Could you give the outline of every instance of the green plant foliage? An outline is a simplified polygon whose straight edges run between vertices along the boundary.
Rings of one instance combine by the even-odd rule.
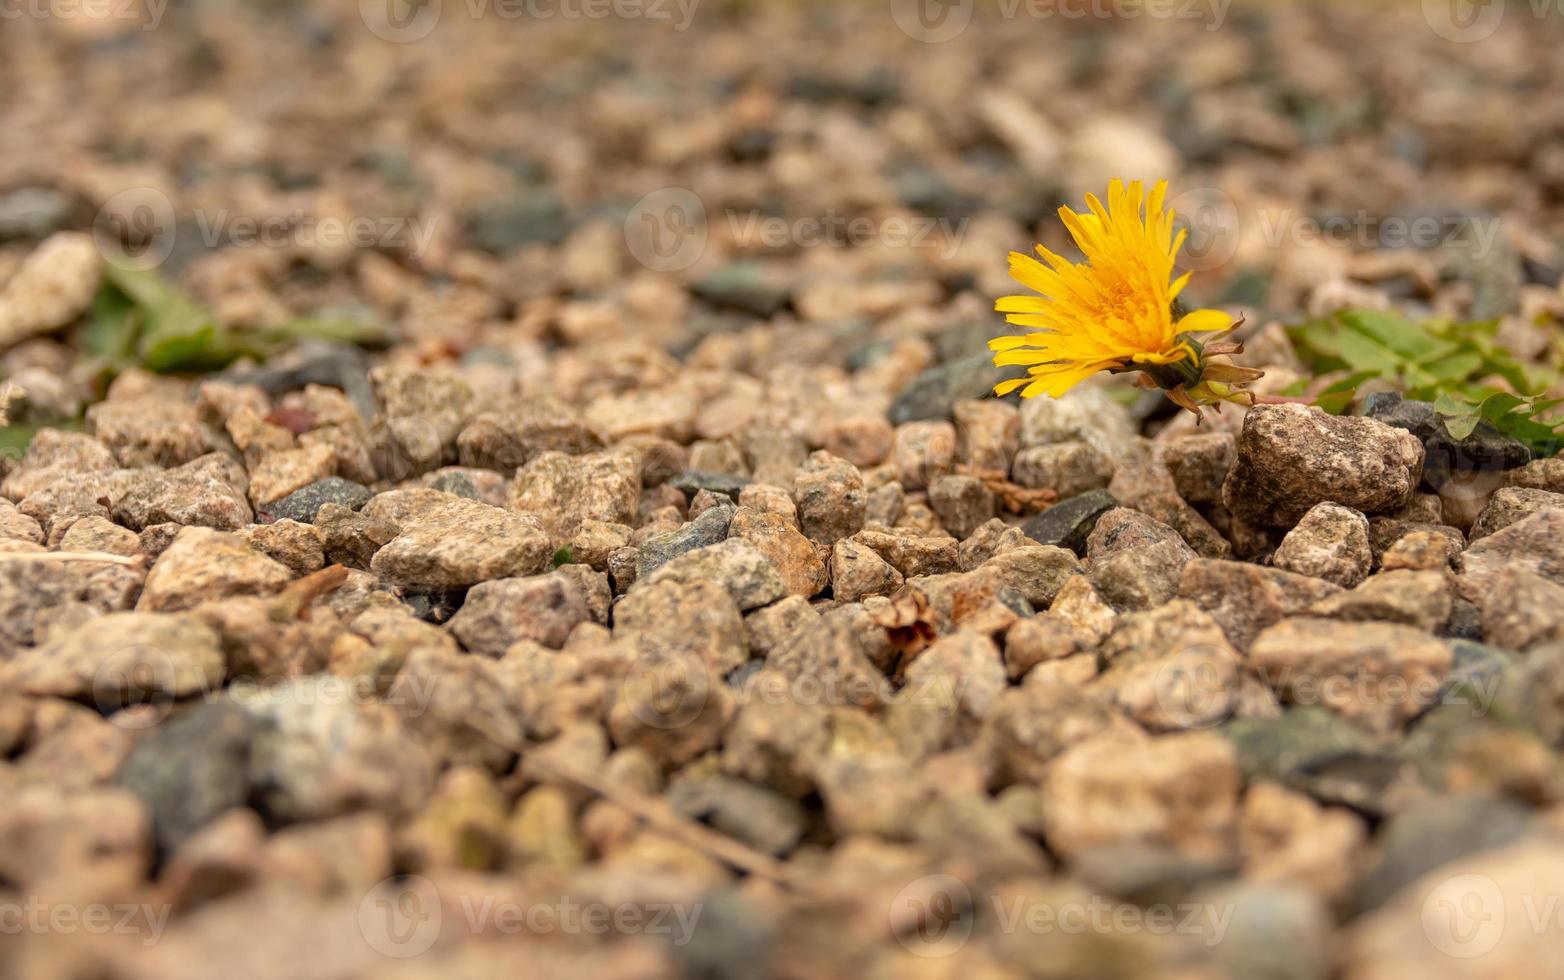
[[[373,342],[380,332],[374,324],[348,319],[301,318],[274,328],[236,331],[221,324],[205,309],[175,288],[155,270],[142,270],[109,262],[106,266],[104,283],[77,337],[82,350],[115,371],[135,364],[159,373],[194,373],[220,369],[245,356],[264,359],[302,338],[316,338],[353,343]]]
[[[1454,438],[1466,438],[1481,422],[1488,422],[1500,432],[1526,443],[1534,452],[1550,454],[1564,447],[1564,414],[1555,411],[1564,401],[1545,394],[1559,379],[1558,369],[1524,363],[1496,343],[1497,321],[1459,323],[1433,319],[1418,322],[1392,311],[1346,310],[1328,318],[1304,322],[1288,332],[1309,369],[1316,374],[1341,372],[1345,375],[1318,395],[1315,403],[1332,414],[1346,410],[1359,387],[1371,378],[1392,380],[1407,397],[1434,403]]]

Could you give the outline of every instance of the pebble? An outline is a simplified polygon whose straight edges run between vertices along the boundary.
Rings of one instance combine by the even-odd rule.
[[[1330,416],[1315,408],[1292,404],[1260,406],[1247,412],[1238,442],[1237,460],[1223,487],[1223,503],[1234,515],[1257,525],[1290,528],[1318,503],[1333,502],[1370,514],[1392,513],[1407,505],[1421,477],[1422,446],[1410,433],[1361,417]]]
[[[1085,441],[1068,441],[1027,448],[1016,454],[1011,477],[1023,487],[1053,490],[1061,501],[1107,487],[1114,474],[1113,461],[1104,453]]]
[[[1118,502],[1107,490],[1095,490],[1062,501],[1028,520],[1022,527],[1026,536],[1041,544],[1063,547],[1081,554],[1085,552],[1089,538],[1095,528],[1097,522],[1103,515],[1119,506]]]
[[[329,503],[339,505],[353,511],[359,510],[374,497],[373,491],[361,484],[336,476],[331,476],[300,488],[263,506],[261,512],[274,520],[290,520],[313,525],[322,506]]]
[[[852,463],[818,450],[798,469],[792,483],[792,496],[798,511],[800,528],[807,538],[824,545],[832,545],[843,538],[849,537],[863,528],[868,498],[862,475]]]
[[[398,535],[375,552],[369,568],[389,583],[412,589],[439,590],[466,588],[494,579],[530,576],[545,570],[552,555],[549,537],[537,520],[529,514],[520,515],[477,502],[441,494],[445,499],[424,513],[400,523]]]
[[[1285,537],[1273,556],[1272,565],[1285,570],[1326,580],[1344,588],[1352,588],[1367,576],[1373,560],[1367,519],[1357,511],[1330,502],[1314,506]]]
[[[1470,540],[1474,542],[1504,529],[1536,513],[1547,510],[1564,510],[1564,494],[1535,488],[1518,486],[1500,488],[1494,492],[1487,505],[1476,518],[1470,530]]]
[[[814,596],[824,590],[829,581],[828,568],[809,539],[801,533],[793,522],[784,517],[741,507],[733,513],[728,532],[730,538],[746,541],[753,545],[769,559],[780,574],[789,594],[806,598]]]
[[[1177,595],[1182,568],[1196,556],[1179,535],[1170,528],[1138,512],[1122,508],[1106,512],[1097,522],[1087,542],[1088,578],[1107,603],[1118,610],[1145,609],[1165,602]]]
[[[765,553],[747,540],[730,539],[720,543],[695,549],[668,561],[645,579],[637,577],[637,587],[663,582],[688,583],[704,580],[716,582],[724,587],[743,612],[772,603],[788,594],[787,585],[776,566]]]
[[[449,621],[448,627],[467,651],[498,658],[514,643],[527,640],[554,649],[562,648],[572,629],[592,618],[586,600],[574,582],[565,576],[556,573],[531,577],[494,579],[480,582],[470,589],[459,611]]]
[[[634,457],[619,453],[605,452],[573,456],[550,450],[533,459],[516,474],[509,505],[512,509],[534,515],[555,540],[568,540],[586,519],[634,526],[641,492],[640,467]]]
[[[996,509],[994,494],[976,477],[961,475],[948,475],[935,478],[928,488],[929,503],[945,530],[959,540],[967,537],[981,525],[994,517]]]
[[[204,527],[184,527],[159,556],[148,572],[137,609],[143,612],[171,612],[189,609],[201,602],[230,596],[268,595],[276,592],[294,578],[287,566],[257,553],[240,536]]]

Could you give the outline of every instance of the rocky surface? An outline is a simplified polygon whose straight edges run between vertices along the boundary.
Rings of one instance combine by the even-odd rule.
[[[1339,416],[1285,400],[1339,380],[1292,348],[1302,324],[1350,307],[1493,325],[1480,338],[1559,388],[1564,181],[1558,18],[1520,4],[1195,4],[1068,16],[1064,5],[868,3],[386,4],[298,1],[276,4],[33,4],[0,34],[0,863],[0,976],[47,980],[607,978],[1509,978],[1556,974],[1564,852],[1564,457],[1531,450],[1486,424],[1455,440],[1434,402],[1398,396],[1388,365]],[[1233,313],[1264,404],[1192,415],[1110,373],[1055,398],[994,397],[991,352],[1010,249],[1072,253],[1054,213],[1117,177],[1164,179],[1188,229],[1181,303]]]

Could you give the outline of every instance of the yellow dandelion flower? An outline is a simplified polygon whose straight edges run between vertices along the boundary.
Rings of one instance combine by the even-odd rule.
[[[1260,376],[1259,372],[1208,362],[1205,357],[1240,352],[1238,344],[1204,345],[1193,335],[1228,332],[1238,325],[1228,314],[1210,308],[1175,317],[1175,303],[1190,275],[1173,279],[1175,260],[1186,234],[1174,228],[1174,212],[1164,209],[1167,181],[1158,181],[1147,196],[1140,181],[1127,184],[1117,178],[1110,183],[1107,207],[1094,195],[1087,194],[1088,213],[1062,208],[1058,213],[1087,261],[1076,264],[1038,244],[1036,251],[1043,261],[1021,253],[1010,254],[1010,275],[1038,295],[1009,295],[995,305],[1009,323],[1033,332],[991,340],[995,366],[1029,365],[1029,376],[1000,383],[994,391],[1002,396],[1021,387],[1023,397],[1060,396],[1098,371],[1141,371],[1143,386],[1165,388],[1174,401],[1199,414],[1199,405],[1228,400],[1249,400],[1241,387]]]

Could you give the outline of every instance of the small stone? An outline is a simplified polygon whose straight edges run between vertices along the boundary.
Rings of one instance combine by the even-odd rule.
[[[42,239],[68,226],[75,204],[68,195],[48,187],[23,187],[0,195],[0,241],[19,239]]]
[[[1116,447],[1134,438],[1136,434],[1135,427],[1127,411],[1100,387],[1078,386],[1059,398],[1033,398],[1023,400],[1021,407],[1021,446],[1025,448],[1071,441],[1085,441],[1112,458]]]
[[[957,540],[947,536],[926,536],[903,531],[884,532],[873,530],[864,530],[853,537],[853,541],[871,548],[907,579],[956,572],[959,567]]]
[[[59,548],[63,551],[77,551],[104,552],[134,557],[140,550],[140,539],[136,533],[112,523],[105,518],[97,516],[89,516],[73,521],[60,539]]]
[[[110,511],[115,521],[137,532],[155,524],[171,523],[188,526],[201,526],[233,531],[250,524],[253,518],[251,508],[242,489],[197,468],[200,459],[191,463],[166,472],[149,474],[116,501]]]
[[[1011,550],[995,556],[970,573],[970,579],[992,583],[996,591],[1012,589],[1035,608],[1044,609],[1053,603],[1064,583],[1081,571],[1081,565],[1073,552],[1060,548],[1039,545]]]
[[[804,597],[794,595],[773,604],[751,612],[744,621],[747,644],[754,657],[765,659],[790,634],[796,629],[819,618],[818,614]]]
[[[1477,602],[1485,592],[1493,587],[1493,580],[1504,568],[1517,568],[1532,572],[1564,585],[1564,511],[1544,510],[1523,519],[1472,544],[1462,556],[1463,573],[1460,579],[1460,591],[1469,600]]]
[[[1089,577],[1092,584],[1110,605],[1119,610],[1148,608],[1167,601],[1177,594],[1182,569],[1196,556],[1179,535],[1170,528],[1140,513],[1118,507],[1103,515],[1098,521],[1088,541]]]
[[[223,700],[200,704],[174,718],[139,740],[116,774],[115,783],[135,794],[149,812],[156,841],[165,853],[173,853],[219,815],[246,804],[250,783],[248,767],[250,746],[259,724],[251,714]]]
[[[1178,495],[1189,503],[1197,505],[1221,503],[1221,488],[1236,459],[1236,439],[1230,432],[1212,432],[1185,436],[1157,444],[1156,455],[1172,476]]]
[[[1378,621],[1401,623],[1431,632],[1441,631],[1452,612],[1451,580],[1440,571],[1384,571],[1373,576],[1351,591],[1334,594],[1316,602],[1308,610],[1309,615],[1359,622]]]
[[[637,578],[638,585],[669,581],[687,584],[703,580],[715,581],[726,589],[743,612],[766,605],[788,594],[787,586],[776,567],[766,555],[748,541],[730,539],[717,544],[696,549],[669,561],[647,578]]]
[[[1114,474],[1113,461],[1099,449],[1083,441],[1068,441],[1027,448],[1016,455],[1011,475],[1016,483],[1028,488],[1053,490],[1061,501],[1107,487]]]
[[[1492,580],[1491,587],[1478,597],[1476,603],[1480,611],[1483,642],[1505,649],[1520,651],[1564,637],[1564,586],[1523,569],[1502,569]]]
[[[824,452],[816,452],[799,468],[794,478],[792,489],[793,500],[797,506],[801,530],[810,539],[825,545],[831,545],[860,531],[864,524],[867,496],[862,476],[856,467],[844,460]]]
[[[744,487],[740,492],[738,498],[738,506],[765,513],[775,514],[786,519],[795,527],[799,526],[797,505],[795,504],[789,491],[781,487],[766,483],[752,483]]]
[[[456,436],[458,459],[463,466],[511,474],[545,452],[553,451],[573,455],[595,452],[603,448],[601,437],[591,430],[572,408],[550,399],[528,399],[515,407],[504,411],[479,413]]]
[[[79,478],[88,473],[118,469],[118,464],[110,450],[95,438],[84,434],[46,428],[35,433],[21,458],[0,485],[0,493],[11,500],[20,501],[66,477]]]
[[[1487,505],[1477,517],[1471,528],[1470,540],[1474,542],[1489,536],[1541,511],[1548,510],[1564,510],[1564,493],[1526,487],[1502,487],[1494,492]]]
[[[978,745],[983,756],[990,789],[998,790],[1016,784],[1038,784],[1046,780],[1049,765],[1064,749],[1105,732],[1134,735],[1134,726],[1110,707],[1082,691],[1062,685],[1029,685],[1005,691],[986,721]]]
[[[1259,631],[1289,616],[1301,614],[1317,602],[1340,591],[1339,587],[1320,579],[1240,562],[1198,559],[1187,563],[1180,579],[1178,593],[1182,598],[1191,599],[1214,617],[1237,649],[1246,651]]]
[[[1403,569],[1431,571],[1447,571],[1459,552],[1446,535],[1430,531],[1411,531],[1398,539],[1381,554],[1381,568],[1387,571]]]
[[[992,355],[984,350],[968,356],[963,356],[922,372],[903,388],[894,401],[888,413],[890,421],[895,425],[924,420],[948,420],[954,417],[955,405],[960,402],[989,396],[996,381],[1024,376],[1024,369],[1012,367],[996,370],[992,362]]]
[[[559,786],[542,785],[530,790],[517,803],[515,811],[504,829],[504,847],[513,866],[570,869],[584,863],[588,857],[588,848],[577,826],[573,804],[567,792]]]
[[[640,654],[617,690],[607,716],[607,727],[616,746],[639,748],[668,769],[681,766],[717,747],[736,710],[735,698],[720,678],[692,654],[652,649]]]
[[[169,612],[188,609],[201,602],[232,596],[273,594],[292,580],[293,574],[287,567],[252,550],[243,538],[233,534],[202,527],[183,528],[149,570],[137,609],[146,612]]]
[[[1367,519],[1357,511],[1330,502],[1314,506],[1284,539],[1271,560],[1276,567],[1299,574],[1323,579],[1346,588],[1352,588],[1367,576],[1373,560]]]
[[[586,519],[634,526],[641,488],[638,464],[634,457],[619,453],[607,452],[573,456],[551,451],[539,455],[517,473],[511,493],[510,507],[535,515],[554,539],[568,540]]]
[[[113,399],[95,404],[87,410],[86,417],[90,434],[110,449],[123,467],[147,466],[175,467],[193,460],[211,450],[194,404],[148,395],[142,397]]]
[[[697,549],[720,543],[727,539],[735,510],[731,507],[717,506],[704,511],[678,530],[650,536],[641,544],[636,564],[637,579],[644,579],[673,559]]]
[[[830,569],[833,595],[840,602],[856,602],[873,595],[888,595],[902,586],[904,578],[896,569],[873,550],[853,539],[844,539],[836,542],[833,549]]]
[[[325,566],[324,536],[319,528],[292,520],[280,520],[270,524],[253,525],[238,533],[258,552],[286,566],[296,575],[303,576],[319,570]]]
[[[1104,601],[1085,575],[1075,575],[1066,579],[1061,585],[1049,611],[1052,615],[1061,619],[1088,639],[1093,646],[1105,639],[1112,630],[1118,614]]]
[[[877,466],[890,457],[895,441],[895,430],[884,417],[876,415],[853,415],[845,418],[833,419],[822,434],[822,450],[861,468]]]
[[[552,555],[549,538],[532,515],[520,515],[463,498],[440,495],[447,499],[427,512],[400,525],[399,535],[375,552],[370,569],[386,581],[408,588],[435,590],[466,588],[491,579],[531,576],[545,570]]]
[[[1225,739],[1208,732],[1181,733],[1149,739],[1109,731],[1066,748],[1048,768],[1044,780],[1044,822],[1049,848],[1069,857],[1094,847],[1138,842],[1160,844],[1190,856],[1219,856],[1228,851],[1236,818],[1240,780],[1235,751]]]
[[[1289,618],[1263,631],[1255,639],[1249,652],[1252,666],[1283,699],[1299,705],[1322,705],[1380,735],[1391,734],[1437,699],[1452,661],[1450,648],[1429,634],[1405,625],[1378,622],[1356,623],[1310,618]]]
[[[1285,883],[1310,890],[1331,903],[1341,902],[1355,882],[1356,868],[1368,837],[1362,820],[1341,808],[1325,808],[1304,795],[1263,780],[1252,786],[1244,798],[1238,825],[1239,848],[1243,858],[1244,878],[1258,882]]]
[[[1531,813],[1511,800],[1471,797],[1435,797],[1391,819],[1376,838],[1381,848],[1379,860],[1358,885],[1354,906],[1360,912],[1372,911],[1393,899],[1398,892],[1422,876],[1469,855],[1503,847],[1530,835],[1535,827]]]
[[[667,481],[669,485],[689,496],[705,491],[732,499],[736,499],[742,489],[751,482],[750,478],[730,473],[705,471],[690,469],[675,475]]]
[[[749,660],[744,619],[736,603],[719,582],[704,580],[683,581],[654,581],[638,586],[614,607],[614,636],[618,638],[634,636],[645,646],[695,655],[717,676],[725,676]]]
[[[1020,619],[1005,632],[1004,661],[1008,677],[1012,681],[1022,681],[1038,664],[1070,658],[1082,649],[1084,636],[1063,618],[1045,614],[1026,619]]]
[[[734,512],[728,530],[728,537],[748,541],[769,558],[783,579],[789,594],[809,598],[821,592],[829,582],[828,571],[825,564],[817,554],[814,545],[786,518],[741,507]]]
[[[339,477],[333,476],[312,483],[262,507],[261,511],[273,520],[289,519],[307,524],[313,524],[320,509],[324,504],[334,503],[355,511],[359,510],[373,498],[374,494],[368,487]]]
[[[1223,487],[1223,503],[1236,516],[1261,526],[1292,527],[1316,504],[1332,501],[1368,514],[1392,513],[1406,506],[1421,477],[1422,445],[1412,434],[1366,418],[1327,415],[1315,407],[1290,404],[1258,406],[1247,413],[1239,440],[1237,462]]]
[[[957,447],[956,429],[950,421],[932,421],[909,422],[898,427],[892,457],[898,482],[907,490],[920,490],[928,487],[940,477],[952,474],[956,463]]]
[[[1120,505],[1107,490],[1096,490],[1060,502],[1028,520],[1022,528],[1027,537],[1041,544],[1064,547],[1081,555],[1086,549],[1088,540],[1100,517]]]
[[[506,803],[487,773],[474,767],[456,767],[444,773],[434,788],[433,794],[414,817],[398,831],[395,843],[398,864],[416,873],[453,869],[483,870],[497,865],[501,856]]]
[[[104,260],[92,236],[74,231],[61,231],[52,235],[35,248],[9,277],[0,293],[0,349],[7,349],[27,339],[68,325],[88,310],[101,283]]]
[[[1555,456],[1550,458],[1535,460],[1506,473],[1506,486],[1540,489],[1556,493],[1564,493],[1564,456]]]
[[[592,618],[584,596],[574,583],[564,576],[555,573],[523,578],[503,578],[480,582],[469,591],[459,611],[449,621],[448,627],[468,651],[497,658],[515,642],[528,641],[559,650],[575,626]]]
[[[357,513],[340,504],[329,502],[321,505],[315,514],[314,525],[320,533],[325,560],[331,563],[367,571],[371,566],[372,559],[379,549],[396,537],[398,531],[396,525],[363,513]]]
[[[993,493],[976,476],[948,475],[935,478],[929,486],[929,502],[944,528],[958,540],[965,538],[981,525],[995,516],[996,503]]]
[[[1239,657],[1214,619],[1186,600],[1176,600],[1152,610],[1120,616],[1113,633],[1101,645],[1097,653],[1107,667],[1092,685],[1123,713],[1149,731],[1160,732],[1209,727],[1227,718],[1236,708],[1240,694]]]
[[[570,550],[572,560],[598,571],[607,571],[609,556],[621,549],[629,547],[634,531],[626,525],[614,524],[590,520],[584,520],[567,546]]]
[[[134,611],[99,616],[43,646],[23,651],[9,664],[9,684],[29,694],[88,698],[105,713],[156,696],[182,697],[215,690],[224,676],[224,658],[215,632],[188,616],[159,616]]]
[[[314,444],[267,454],[249,469],[251,501],[258,507],[263,507],[301,489],[334,475],[336,467],[336,452],[330,445]]]
[[[1007,402],[991,399],[957,401],[954,406],[954,416],[958,439],[958,457],[965,463],[980,471],[1010,472],[1019,448],[1020,430],[1020,415],[1018,410]]]
[[[674,811],[689,819],[705,822],[718,831],[762,853],[777,856],[785,855],[794,849],[805,834],[808,824],[805,811],[800,804],[766,787],[725,776],[674,780],[668,789],[667,801]]]

